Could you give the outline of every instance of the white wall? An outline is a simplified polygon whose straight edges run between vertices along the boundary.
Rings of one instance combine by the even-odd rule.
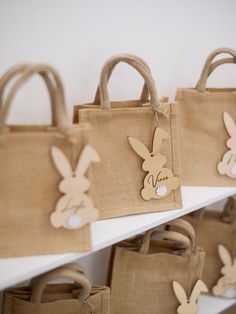
[[[73,104],[77,102],[87,102],[92,100],[98,83],[100,69],[107,57],[117,53],[127,52],[136,54],[144,58],[151,66],[160,95],[169,95],[173,98],[177,86],[194,86],[197,81],[203,62],[210,51],[221,46],[228,46],[236,48],[235,30],[236,26],[235,14],[236,10],[236,1],[232,0],[130,0],[27,0],[0,0],[0,72],[5,71],[9,66],[22,61],[46,62],[51,64],[59,70],[65,83],[66,92],[69,111],[71,117]],[[17,96],[17,103],[11,112],[11,122],[41,123],[49,121],[49,113],[46,95],[41,82],[26,89]],[[112,98],[137,98],[140,92],[142,79],[126,66],[120,66],[111,85]],[[220,85],[234,85],[236,81],[236,71],[233,71],[233,66],[226,66],[211,77],[210,82]]]

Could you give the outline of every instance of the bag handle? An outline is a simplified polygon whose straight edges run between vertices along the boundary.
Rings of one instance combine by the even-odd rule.
[[[84,271],[80,264],[76,263],[68,263],[70,264],[66,264],[56,269],[69,269],[80,273],[84,275]],[[35,282],[38,282],[41,278],[45,276],[45,274],[41,274],[43,275],[38,275],[38,276],[31,279],[29,285],[31,287],[33,286]]]
[[[176,219],[165,224],[165,227],[176,227],[183,231],[187,234],[187,236],[189,239],[189,246],[186,250],[186,254],[191,254],[195,247],[195,232],[191,224],[186,221],[182,219]],[[151,236],[156,232],[160,230],[156,227],[147,231],[144,236],[143,239],[142,243],[140,247],[139,253],[143,254],[147,254],[149,249],[150,245]],[[180,238],[179,237],[175,239],[178,242]],[[174,240],[174,238],[171,239]]]
[[[226,203],[225,203],[222,215],[222,220],[225,222],[230,223],[234,226],[236,227],[236,201],[235,196],[231,196],[233,197],[229,197]]]
[[[149,100],[149,95],[147,85],[144,83],[142,92],[140,98],[140,105],[148,102]],[[141,58],[137,56],[133,55],[133,59],[142,66],[146,68],[146,70],[150,72],[151,74],[151,71],[148,64],[147,65],[146,61]],[[99,87],[98,85],[96,92],[94,100],[94,104],[96,105],[100,105],[100,92]],[[113,65],[109,70],[108,75],[108,83],[109,81],[114,70],[114,69],[120,61],[115,62]]]
[[[164,246],[173,248],[174,249],[185,249],[189,247],[190,246],[190,242],[189,238],[184,235],[180,233],[175,231],[165,230],[156,230],[152,235],[150,239],[150,243],[157,243],[157,245],[164,244]]]
[[[78,295],[78,299],[83,302],[86,302],[91,293],[92,288],[91,284],[88,279],[84,276],[84,274],[72,268],[61,267],[61,268],[56,269],[47,273],[36,278],[32,281],[32,287],[31,302],[36,304],[40,304],[41,300],[42,294],[46,286],[50,281],[63,278],[70,279],[80,286]]]
[[[136,60],[136,56],[129,54],[120,54],[112,57],[107,60],[102,69],[100,77],[99,92],[100,90],[100,99],[101,107],[104,109],[110,109],[111,107],[110,101],[109,98],[107,85],[108,81],[108,76],[111,68],[116,64],[119,62],[124,62],[128,64],[137,70],[144,79],[148,89],[150,95],[151,105],[156,112],[158,112],[159,103],[155,84],[150,72],[146,69],[146,67],[142,65]]]
[[[209,75],[207,76],[210,76],[213,71],[218,67],[224,64],[229,64],[234,63],[232,64],[236,63],[236,58],[230,57],[229,58],[225,58],[218,60],[211,64],[210,70],[209,71]]]
[[[55,101],[56,105],[54,110],[52,102],[51,105],[53,114],[57,123],[57,126],[60,132],[64,134],[68,134],[69,126],[67,120],[64,92],[63,86],[59,75],[56,70],[50,66],[45,64],[35,64],[26,69],[24,73],[16,81],[11,88],[7,95],[0,112],[0,128],[4,128],[5,124],[9,111],[10,106],[17,91],[35,74],[40,74],[42,71],[52,76],[55,83]]]
[[[0,111],[2,107],[2,105],[4,90],[12,79],[16,76],[23,73],[24,71],[30,67],[30,64],[19,64],[15,66],[14,66],[9,69],[1,76],[0,81]],[[48,74],[44,72],[40,72],[42,73],[39,73],[45,82],[46,85],[49,92],[49,94],[52,106],[52,125],[55,126],[56,124],[55,113],[55,97],[54,93],[55,93],[53,85]]]
[[[211,68],[212,62],[217,55],[221,54],[226,53],[232,56],[235,61],[233,62],[236,63],[236,52],[234,49],[228,48],[219,48],[210,53],[205,63],[198,82],[196,88],[198,92],[205,92],[207,79],[210,74],[210,70]],[[218,62],[216,67],[213,70],[218,66],[227,62],[222,62]]]
[[[229,64],[236,63],[236,58],[232,58],[234,57],[230,58],[224,58],[216,61],[211,64],[207,78],[209,77],[216,68],[224,64]],[[140,98],[140,104],[148,102],[149,98],[149,94],[148,89],[145,83],[144,83],[142,91]]]
[[[235,196],[228,197],[227,201],[224,206],[222,212],[218,212],[221,213],[221,217],[220,217],[223,222],[235,225],[235,229],[236,227],[236,196],[234,195]],[[202,221],[204,218],[206,210],[207,209],[203,208],[191,213],[191,216],[195,219],[199,221]]]

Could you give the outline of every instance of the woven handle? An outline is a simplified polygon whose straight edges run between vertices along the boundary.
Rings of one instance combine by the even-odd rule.
[[[73,270],[82,274],[84,274],[84,270],[83,269],[80,265],[81,264],[75,263],[70,263],[65,265],[64,265],[58,268],[57,267],[57,271],[59,269],[68,269]],[[31,287],[33,286],[35,282],[38,282],[41,278],[45,276],[45,274],[41,274],[43,275],[38,275],[38,276],[31,279],[29,285]]]
[[[172,248],[173,249],[185,249],[189,248],[190,244],[190,241],[188,237],[180,233],[175,231],[163,230],[156,230],[152,235],[149,242],[156,246],[160,246],[159,245]]]
[[[229,64],[236,63],[236,58],[224,58],[219,60],[218,60],[211,64],[209,71],[208,75],[207,73],[207,78],[209,77],[216,68],[224,64]],[[141,95],[140,100],[140,104],[142,104],[148,102],[149,96],[148,88],[147,87],[145,83],[144,84]],[[96,97],[95,100],[97,101]]]
[[[200,76],[200,78],[197,84],[196,88],[198,92],[205,92],[207,79],[209,76],[211,72],[211,68],[212,62],[217,55],[226,53],[231,55],[233,57],[234,61],[235,64],[236,62],[236,52],[234,49],[228,48],[220,48],[215,50],[208,56]],[[213,70],[218,66],[227,62],[226,61],[230,60],[230,63],[232,63],[231,60],[233,59],[229,58],[226,58],[228,59],[222,59],[220,62],[220,60],[216,63],[214,64],[216,65]]]
[[[78,299],[84,302],[87,300],[91,293],[92,288],[90,283],[83,273],[82,273],[77,270],[77,271],[72,267],[73,268],[67,267],[61,267],[63,268],[56,269],[47,273],[46,274],[34,279],[32,283],[32,287],[31,302],[39,304],[41,301],[42,294],[47,284],[51,281],[58,279],[67,278],[65,279],[70,279],[80,286],[81,287],[79,290]]]
[[[119,62],[124,62],[128,64],[137,70],[144,79],[146,84],[147,85],[150,96],[150,101],[152,106],[155,111],[158,111],[158,106],[159,106],[157,93],[154,81],[152,77],[150,72],[147,70],[145,66],[140,64],[140,62],[136,60],[136,56],[135,56],[128,54],[121,54],[112,57],[108,59],[103,68],[101,72],[99,88],[100,93],[100,97],[101,107],[104,109],[110,109],[111,107],[110,101],[109,99],[107,86],[109,74],[111,69]]]
[[[232,196],[228,198],[226,203],[225,204],[222,212],[218,212],[221,213],[221,216],[219,216],[220,220],[226,223],[236,224],[236,197],[234,196]],[[208,211],[204,208],[201,209],[196,211],[191,214],[192,217],[197,220],[200,221],[204,220],[205,216],[205,213]]]
[[[41,64],[36,64],[38,65],[33,65],[27,68],[19,78],[18,78],[9,91],[3,104],[0,113],[0,126],[4,127],[8,115],[10,106],[15,96],[18,91],[28,80],[32,78],[33,75],[38,74],[44,73],[48,75],[51,75],[55,83],[54,97],[55,105],[51,102],[51,106],[54,119],[60,132],[68,134],[69,126],[67,120],[66,109],[65,104],[64,91],[62,83],[60,77],[56,71],[51,67],[47,65]]]
[[[211,64],[211,66],[209,72],[209,77],[213,71],[218,67],[224,64],[230,64],[234,63],[232,64],[236,63],[236,58],[225,58],[218,60]]]
[[[236,226],[236,201],[235,196],[231,196],[233,197],[229,197],[226,203],[225,203],[222,215],[222,220],[225,222],[230,223]]]
[[[13,78],[21,74],[31,66],[30,64],[19,64],[9,69],[4,73],[0,79],[0,111],[2,108],[3,104],[3,97],[4,91],[7,86]],[[52,83],[49,75],[45,72],[42,72],[38,74],[40,74],[46,85],[49,92],[50,99],[52,106],[52,125],[54,126],[57,124],[55,112],[55,105],[56,107],[55,100],[55,93],[53,83]]]
[[[149,94],[147,86],[144,81],[143,89],[140,98],[140,105],[148,102],[149,100]],[[135,60],[148,71],[151,72],[151,71],[148,64],[141,58],[137,56],[133,56],[134,61]],[[99,85],[98,88],[97,88],[94,100],[94,104],[96,105],[100,105],[100,94]],[[111,76],[114,70],[114,69],[120,61],[119,59],[109,70],[108,75],[108,83],[109,81]]]
[[[165,226],[169,227],[173,226],[178,228],[186,233],[189,239],[189,247],[186,248],[186,253],[190,255],[195,247],[195,232],[192,226],[186,221],[182,219],[176,219],[176,220],[166,223]],[[139,252],[142,254],[147,254],[149,250],[151,237],[156,232],[160,232],[160,230],[156,228],[152,228],[146,232],[143,238],[143,242],[140,248]],[[177,244],[180,241],[181,237],[177,236],[176,235],[176,240]],[[174,237],[175,234],[173,232],[173,236],[171,240],[175,240]],[[177,231],[176,234],[178,233]]]

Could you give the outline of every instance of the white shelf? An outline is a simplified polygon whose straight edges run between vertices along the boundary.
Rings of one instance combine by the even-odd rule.
[[[234,300],[225,299],[221,298],[203,295],[201,295],[198,302],[200,309],[199,314],[219,314],[231,306],[236,303],[236,301]]]
[[[78,259],[103,248],[107,247],[124,239],[145,231],[153,227],[157,226],[186,214],[200,208],[223,199],[236,193],[236,188],[218,187],[182,187],[183,209],[162,212],[138,215],[124,217],[100,221],[95,222],[92,226],[92,236],[93,250],[85,253],[73,253],[49,255],[28,257],[21,257],[0,259],[0,290],[22,282],[34,276],[59,266]]]

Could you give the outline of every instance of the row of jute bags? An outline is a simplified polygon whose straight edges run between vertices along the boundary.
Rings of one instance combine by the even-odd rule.
[[[177,219],[162,226],[151,229],[144,233],[135,237],[121,242],[115,245],[111,259],[111,277],[108,281],[111,288],[111,294],[108,287],[92,286],[85,277],[80,266],[76,264],[69,264],[33,279],[27,287],[7,289],[4,294],[3,314],[17,314],[36,313],[40,314],[57,312],[61,314],[74,313],[90,314],[94,313],[113,314],[133,313],[138,314],[197,314],[199,310],[198,298],[201,293],[206,293],[226,298],[236,298],[235,236],[236,232],[235,226],[236,216],[236,198],[231,196],[226,203],[223,212],[208,210],[186,216],[185,219]],[[75,284],[54,284],[46,287],[47,283],[58,278],[65,278],[73,280]]]
[[[164,313],[193,314],[198,313],[199,308],[197,300],[200,293],[230,299],[236,299],[236,196],[227,199],[222,211],[211,209],[204,209],[165,224],[163,228],[157,227],[148,231],[143,235],[139,235],[134,238],[121,242],[114,247],[113,258],[113,267],[111,277],[111,314],[132,313],[139,314]],[[233,307],[229,312],[235,313]]]
[[[153,228],[144,234],[118,244],[115,248],[115,254],[112,261],[111,295],[108,287],[92,286],[85,277],[79,265],[70,264],[42,275],[32,280],[27,287],[12,288],[5,291],[3,305],[3,314],[25,314],[29,313],[42,314],[50,313],[67,314],[111,314],[121,313],[134,314],[197,314],[199,308],[197,302],[200,292],[207,292],[207,287],[201,280],[205,254],[202,249],[196,246],[194,230],[190,224],[182,219],[177,219],[160,228]],[[65,278],[73,280],[75,284],[61,284],[45,285],[56,278]]]
[[[21,64],[10,69],[3,74],[0,80],[0,174],[0,210],[1,214],[0,227],[0,257],[89,250],[91,246],[89,224],[97,219],[102,219],[134,214],[175,209],[182,207],[180,184],[235,186],[235,148],[234,123],[236,116],[234,89],[206,89],[207,78],[214,69],[224,63],[231,63],[235,61],[236,53],[233,49],[223,48],[211,53],[207,60],[196,88],[177,90],[176,102],[170,103],[167,98],[159,99],[151,72],[146,62],[137,56],[126,54],[117,55],[109,58],[102,68],[98,90],[93,103],[75,106],[74,111],[74,125],[68,124],[63,86],[59,75],[52,67],[42,64]],[[7,120],[12,102],[19,89],[36,74],[43,78],[49,93],[51,102],[52,122],[51,126],[8,125]],[[133,67],[143,78],[145,83],[140,100],[129,101],[110,102],[107,86],[110,77],[114,69],[121,61]],[[213,62],[214,57],[221,53],[228,53],[232,57]],[[14,79],[14,83],[9,89],[9,83]]]

